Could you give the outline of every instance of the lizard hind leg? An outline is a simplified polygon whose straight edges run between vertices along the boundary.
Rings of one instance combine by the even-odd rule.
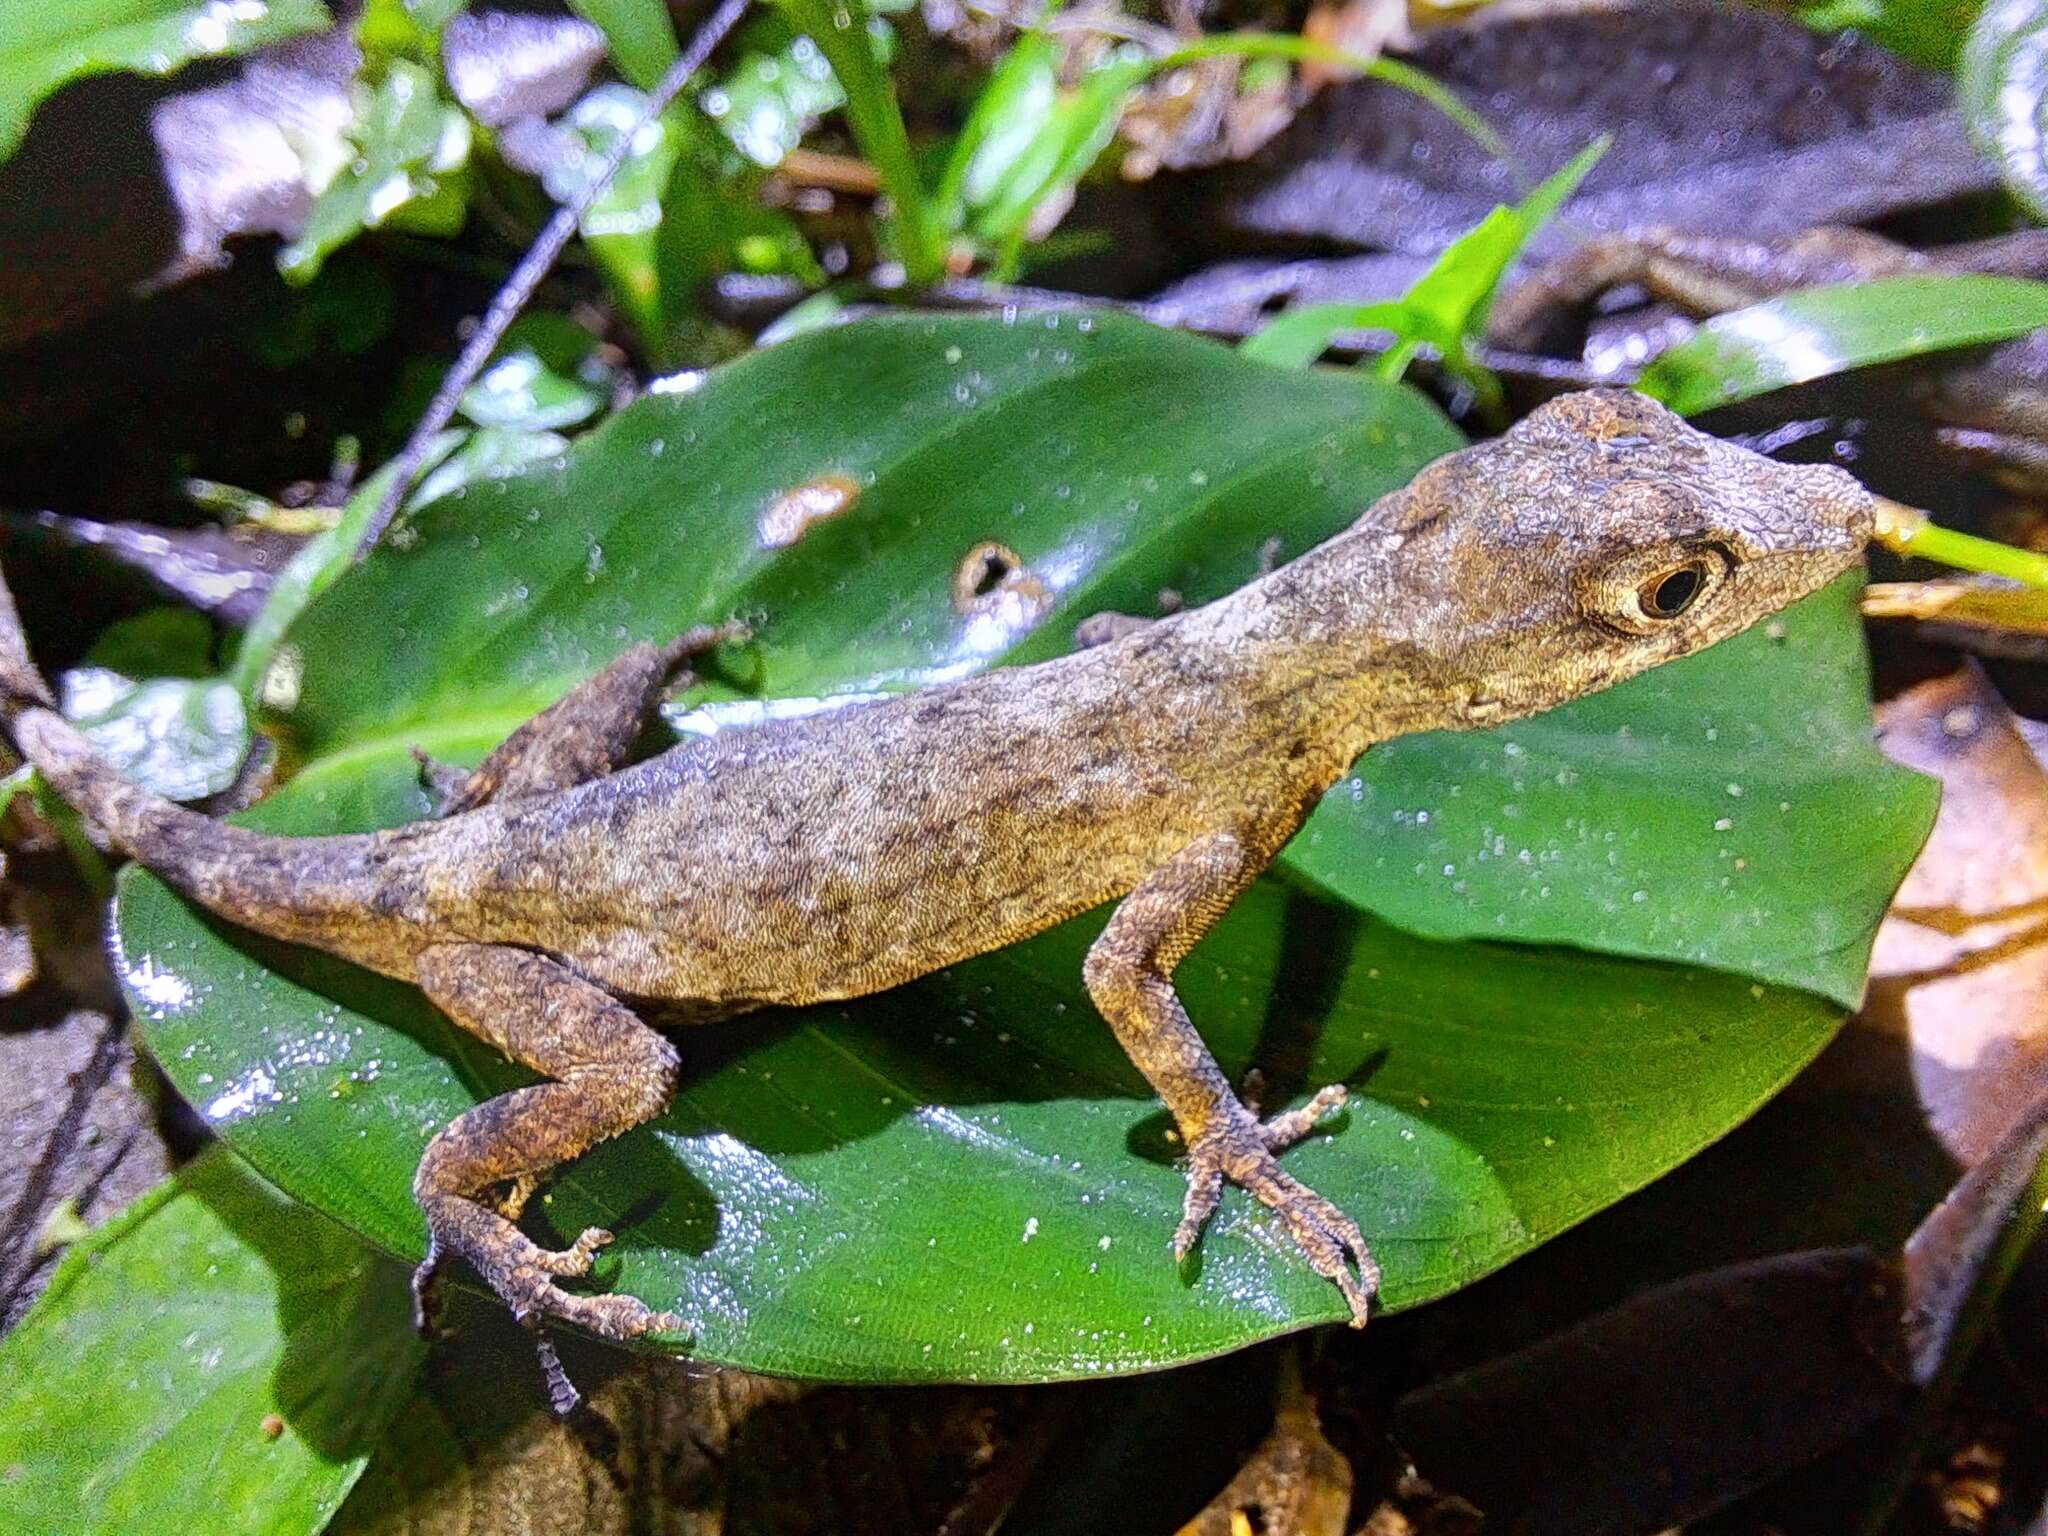
[[[643,642],[632,646],[553,705],[527,721],[466,775],[417,753],[430,789],[440,797],[438,814],[448,817],[488,803],[561,790],[608,775],[626,761],[660,694],[689,659],[746,634],[744,625],[695,626],[662,646]]]
[[[450,943],[427,950],[416,963],[420,986],[451,1020],[522,1064],[555,1080],[508,1092],[460,1115],[435,1136],[422,1155],[413,1186],[429,1230],[429,1254],[414,1277],[421,1322],[431,1319],[436,1271],[445,1257],[461,1258],[531,1328],[562,1320],[614,1341],[686,1329],[682,1320],[629,1296],[574,1294],[557,1281],[583,1274],[612,1234],[592,1227],[561,1251],[544,1249],[516,1227],[511,1217],[546,1172],[661,1112],[673,1096],[680,1068],[674,1046],[609,995],[543,955],[501,946]]]

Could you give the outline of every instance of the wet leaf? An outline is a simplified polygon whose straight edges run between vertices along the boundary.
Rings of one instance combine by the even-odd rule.
[[[46,0],[0,0],[0,162],[17,147],[36,102],[67,81],[84,75],[126,70],[166,76],[192,60],[237,54],[329,25],[329,15],[319,0],[81,0],[54,5]]]
[[[243,701],[235,686],[223,679],[155,678],[139,682],[103,668],[78,668],[65,675],[64,709],[123,775],[172,800],[196,800],[225,789],[234,779],[250,742],[250,729]]]
[[[1690,414],[1863,366],[2008,339],[2048,324],[2048,284],[1987,275],[1932,275],[1895,277],[1804,290],[1708,319],[1690,338],[1660,355],[1641,375],[1636,387],[1682,413]]]
[[[304,686],[288,720],[307,765],[253,820],[296,833],[397,822],[426,809],[409,747],[469,760],[632,638],[738,612],[757,616],[759,641],[726,660],[725,712],[767,711],[758,699],[898,688],[1065,651],[1075,621],[1100,609],[1144,610],[1163,586],[1204,602],[1252,576],[1270,539],[1288,556],[1327,536],[1458,438],[1417,393],[1350,374],[1273,371],[1209,344],[1109,316],[939,320],[906,315],[801,337],[626,409],[556,465],[424,508],[402,542],[348,575],[293,630]],[[1230,1072],[1260,1063],[1274,1104],[1336,1078],[1364,1094],[1341,1130],[1290,1153],[1291,1169],[1352,1209],[1376,1240],[1397,1307],[1456,1288],[1645,1181],[1728,1129],[1817,1050],[1839,1021],[1836,993],[1932,810],[1925,784],[1837,745],[1869,727],[1848,586],[1788,617],[1787,640],[1723,647],[1632,687],[1663,724],[1617,746],[1626,689],[1581,731],[1553,716],[1554,748],[1577,789],[1528,826],[1560,889],[1619,878],[1644,891],[1571,938],[1719,967],[1688,968],[1537,946],[1422,940],[1380,922],[1361,901],[1398,907],[1452,879],[1413,871],[1411,829],[1346,787],[1317,819],[1316,879],[1383,860],[1389,873],[1342,892],[1263,882],[1180,970],[1182,993]],[[775,1370],[861,1379],[1042,1378],[1176,1363],[1340,1314],[1337,1298],[1289,1254],[1269,1221],[1232,1196],[1188,1277],[1164,1257],[1181,1186],[1158,1108],[1089,1007],[1078,972],[1100,914],[859,1006],[753,1018],[681,1037],[697,1063],[669,1116],[583,1160],[538,1206],[564,1229],[601,1215],[622,1237],[606,1280],[699,1320],[703,1355]],[[131,876],[121,897],[122,969],[155,1053],[212,1123],[285,1186],[399,1254],[419,1250],[410,1171],[433,1128],[520,1075],[449,1029],[411,989],[207,925],[151,878]],[[1660,839],[1609,840],[1655,800],[1655,824],[1710,824],[1728,803],[1706,727],[1725,734],[1732,778],[1761,784],[1780,743],[1758,721],[1789,695],[1808,699],[1830,778],[1797,791],[1853,801],[1859,816],[1835,869],[1774,853],[1730,884],[1667,877]],[[1518,843],[1456,871],[1487,940],[1529,938]],[[1500,775],[1465,788],[1455,767],[1394,803],[1499,823],[1507,813]],[[1776,932],[1779,912],[1821,907],[1828,944]],[[1643,786],[1608,803],[1608,773]],[[706,729],[711,695],[683,724]]]
[[[1970,28],[1958,69],[1958,95],[1973,136],[1982,151],[1998,166],[2008,188],[2038,218],[2048,218],[2048,85],[2048,9],[2038,0],[1989,0]]]
[[[207,1153],[68,1255],[44,1296],[0,1347],[0,1487],[12,1529],[51,1532],[128,1532],[190,1529],[200,1509],[209,1532],[278,1536],[318,1531],[353,1485],[376,1438],[408,1395],[422,1348],[409,1332],[405,1275],[328,1222],[285,1200],[222,1150]]]
[[[1374,750],[1354,778],[1338,786],[1283,860],[1316,882],[1414,931],[1460,939],[1500,936],[1711,965],[1815,991],[1849,1008],[1858,1001],[1877,920],[1934,813],[1933,787],[1891,769],[1871,743],[1868,713],[1847,701],[1867,698],[1868,684],[1853,583],[1844,583],[1719,646],[1559,711],[1488,732],[1403,739]],[[1789,710],[1783,700],[1832,698],[1839,707]]]

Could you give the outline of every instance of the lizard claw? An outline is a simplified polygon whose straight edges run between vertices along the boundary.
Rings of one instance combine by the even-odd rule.
[[[538,1330],[551,1322],[566,1322],[609,1340],[624,1342],[651,1333],[687,1333],[690,1326],[677,1314],[655,1311],[637,1298],[618,1294],[584,1295],[563,1290],[555,1281],[587,1274],[598,1251],[614,1240],[612,1233],[600,1228],[585,1229],[569,1247],[558,1250],[543,1249],[501,1216],[473,1201],[445,1198],[427,1208],[430,1235],[428,1259],[414,1272],[416,1320],[430,1326],[435,1308],[436,1272],[445,1255],[460,1255],[524,1326]]]
[[[1218,1204],[1225,1182],[1238,1186],[1278,1214],[1314,1271],[1336,1285],[1350,1307],[1354,1328],[1366,1325],[1382,1276],[1359,1228],[1344,1211],[1282,1170],[1275,1155],[1306,1135],[1322,1117],[1345,1103],[1347,1090],[1338,1084],[1321,1090],[1303,1107],[1262,1122],[1235,1103],[1195,1139],[1190,1148],[1189,1183],[1183,1217],[1172,1240],[1176,1259],[1186,1258]]]

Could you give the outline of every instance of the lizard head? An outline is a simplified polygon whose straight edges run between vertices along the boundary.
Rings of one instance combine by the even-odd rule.
[[[1483,725],[1545,709],[1715,643],[1815,591],[1859,563],[1872,526],[1873,499],[1850,475],[1835,468],[1783,465],[1699,433],[1663,407],[1631,391],[1603,390],[1564,396],[1535,411],[1502,437],[1439,461],[1416,478],[1385,537],[1399,541],[1399,563],[1429,595],[1407,640],[1426,656],[1454,701],[1447,724]]]

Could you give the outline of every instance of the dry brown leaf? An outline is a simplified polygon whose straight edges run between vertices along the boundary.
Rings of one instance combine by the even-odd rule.
[[[1875,583],[1866,588],[1861,607],[1866,617],[1918,621],[1922,637],[1937,644],[1951,644],[1978,654],[2025,660],[2048,658],[2048,592],[1986,578],[1952,577],[1920,582]]]
[[[1939,778],[1944,788],[1941,809],[1928,844],[1910,871],[1878,936],[1863,1021],[1910,1039],[1915,1086],[1935,1136],[1966,1166],[1977,1162],[2024,1109],[2048,1089],[2048,773],[2028,748],[2011,712],[1975,665],[1907,691],[1878,710],[1880,742],[1894,760]]]
[[[1317,0],[1304,22],[1302,36],[1307,41],[1369,59],[1377,57],[1383,50],[1402,50],[1413,45],[1408,0]],[[1358,77],[1354,71],[1310,59],[1302,64],[1300,73],[1304,84],[1311,92],[1329,84]]]

